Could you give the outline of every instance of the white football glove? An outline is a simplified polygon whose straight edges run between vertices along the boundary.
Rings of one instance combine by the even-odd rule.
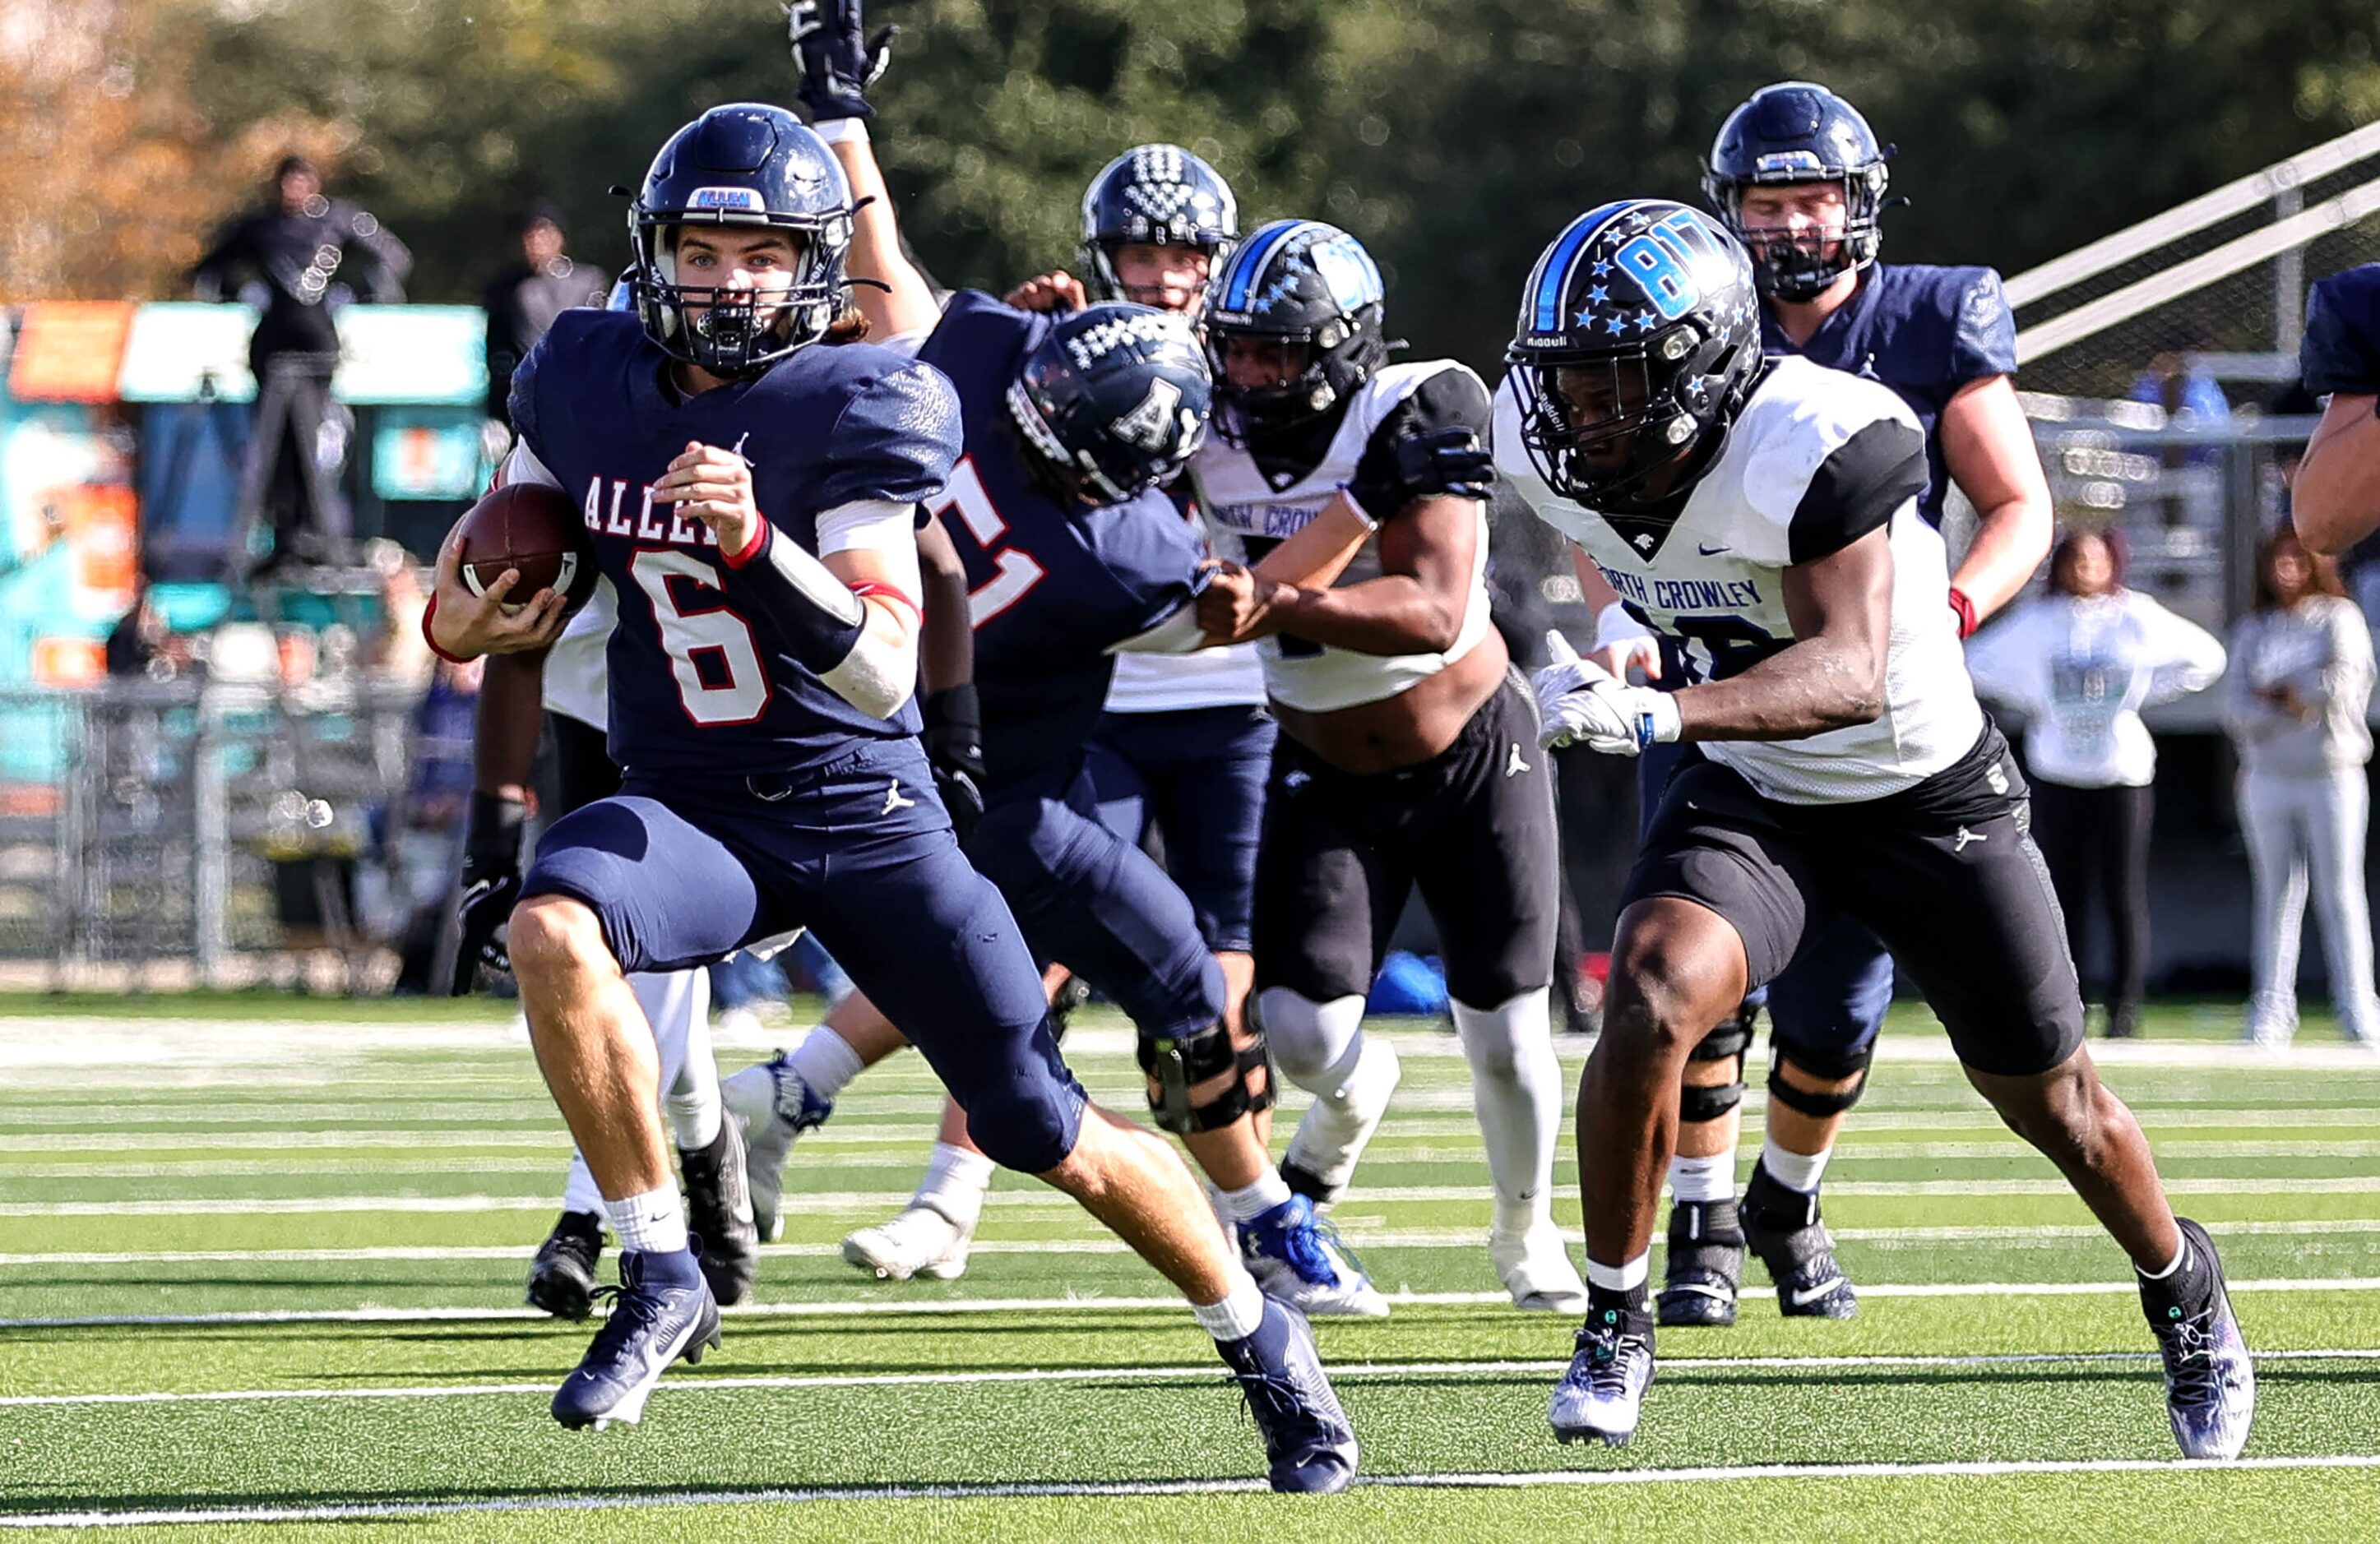
[[[1577,742],[1600,754],[1637,756],[1645,746],[1678,740],[1682,729],[1679,709],[1669,694],[1648,688],[1624,685],[1596,662],[1581,658],[1559,632],[1548,632],[1548,645],[1552,661],[1533,678],[1541,718],[1539,742],[1547,749]]]
[[[1661,658],[1657,637],[1627,611],[1624,603],[1614,601],[1597,615],[1597,631],[1589,655],[1609,673],[1623,683],[1629,681],[1631,669],[1640,671],[1648,682],[1661,678]]]

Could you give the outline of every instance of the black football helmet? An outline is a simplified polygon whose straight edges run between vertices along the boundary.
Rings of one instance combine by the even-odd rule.
[[[853,201],[845,175],[822,140],[789,113],[766,104],[738,103],[714,108],[677,131],[659,152],[629,211],[633,260],[628,279],[647,336],[670,355],[723,378],[748,377],[824,335],[846,304],[844,267],[853,231]],[[784,289],[745,290],[680,283],[675,251],[678,230],[696,225],[775,228],[794,235],[798,251],[793,283]]]
[[[1203,320],[1215,384],[1218,430],[1235,442],[1326,413],[1357,390],[1385,362],[1391,344],[1384,334],[1384,286],[1378,266],[1356,238],[1335,226],[1311,220],[1280,220],[1259,227],[1210,275]],[[1233,387],[1224,366],[1233,339],[1256,340],[1280,346],[1304,345],[1304,368],[1283,383],[1261,387]]]
[[[1005,395],[1009,413],[1053,494],[1099,506],[1120,503],[1177,475],[1203,441],[1212,404],[1208,371],[1188,321],[1177,314],[1132,304],[1107,302],[1062,317],[1026,357]]]
[[[1762,357],[1758,300],[1749,259],[1742,244],[1713,218],[1665,199],[1630,199],[1606,204],[1574,220],[1543,253],[1530,274],[1507,360],[1523,417],[1522,437],[1534,465],[1552,490],[1604,513],[1643,512],[1676,491],[1647,492],[1651,474],[1688,454],[1714,455],[1759,374]],[[1581,402],[1603,410],[1589,417]]]
[[[1707,160],[1702,184],[1706,199],[1752,253],[1761,290],[1786,300],[1809,300],[1843,274],[1875,262],[1881,247],[1880,223],[1893,148],[1880,145],[1864,116],[1844,99],[1814,83],[1789,81],[1764,87],[1730,114],[1722,125]],[[1840,181],[1847,210],[1843,237],[1746,231],[1741,214],[1742,192],[1748,187]]]
[[[1228,184],[1211,165],[1191,151],[1173,145],[1161,143],[1138,146],[1111,161],[1090,183],[1082,203],[1081,258],[1094,296],[1109,300],[1130,300],[1112,262],[1117,248],[1129,244],[1172,245],[1206,251],[1212,270],[1223,260],[1239,236],[1236,200]]]

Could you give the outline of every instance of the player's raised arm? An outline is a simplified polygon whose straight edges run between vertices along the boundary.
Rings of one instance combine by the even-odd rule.
[[[796,93],[820,137],[830,144],[850,184],[856,211],[846,271],[854,281],[853,299],[879,340],[930,331],[940,315],[931,288],[902,248],[894,210],[869,139],[868,121],[875,115],[864,89],[883,71],[897,28],[887,27],[868,40],[861,0],[800,0],[789,7],[790,33],[802,77]]]

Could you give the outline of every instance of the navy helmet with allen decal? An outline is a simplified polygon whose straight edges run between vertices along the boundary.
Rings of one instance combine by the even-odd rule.
[[[1220,263],[1239,238],[1237,203],[1227,181],[1204,159],[1174,144],[1156,143],[1137,146],[1109,163],[1089,184],[1082,203],[1081,254],[1093,295],[1105,300],[1130,300],[1113,262],[1116,251],[1123,246],[1144,244],[1189,247],[1207,253],[1210,266]]]
[[[1061,318],[1026,358],[1006,394],[1007,408],[1037,466],[1063,500],[1076,500],[1101,506],[1120,503],[1176,476],[1202,443],[1212,404],[1208,371],[1189,322],[1177,314],[1127,303],[1105,302]]]
[[[650,339],[669,355],[724,378],[748,377],[826,334],[845,305],[844,262],[853,231],[853,201],[846,177],[824,142],[789,112],[763,103],[735,103],[711,109],[676,132],[658,153],[630,210],[633,302]],[[684,283],[676,248],[686,228],[773,229],[788,234],[796,251],[790,285],[747,289]]]
[[[1848,102],[1822,86],[1790,80],[1764,87],[1727,116],[1712,147],[1702,181],[1705,197],[1752,253],[1761,290],[1787,300],[1809,300],[1844,274],[1875,262],[1881,246],[1880,214],[1883,211],[1892,147],[1881,146],[1863,115]],[[1742,194],[1747,187],[1830,182],[1841,183],[1846,222],[1840,236],[1830,231],[1747,231],[1741,213]]]
[[[1315,417],[1352,396],[1385,361],[1393,344],[1384,335],[1384,286],[1378,268],[1357,238],[1330,224],[1312,220],[1281,220],[1256,229],[1210,276],[1203,320],[1219,402],[1218,428],[1234,441]]]
[[[1630,199],[1603,205],[1573,220],[1543,253],[1529,276],[1507,360],[1522,420],[1522,438],[1534,465],[1551,489],[1598,512],[1640,512],[1674,495],[1679,478],[1655,476],[1667,467],[1707,465],[1759,375],[1762,357],[1757,293],[1745,249],[1710,216],[1666,199]]]

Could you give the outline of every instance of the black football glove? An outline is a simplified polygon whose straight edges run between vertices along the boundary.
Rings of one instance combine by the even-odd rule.
[[[1485,501],[1490,497],[1497,476],[1492,456],[1471,428],[1457,423],[1410,435],[1396,440],[1390,475],[1377,483],[1358,479],[1347,490],[1375,521],[1391,518],[1415,501],[1427,497],[1447,496]]]
[[[890,47],[900,29],[888,25],[868,39],[862,0],[793,0],[787,5],[788,29],[801,77],[795,94],[815,123],[873,116],[874,110],[865,99],[865,90],[881,75],[889,60]]]
[[[520,801],[476,791],[471,798],[467,823],[459,917],[460,937],[449,995],[459,996],[471,993],[480,968],[507,972],[511,967],[504,946],[497,938],[520,894],[519,851],[526,808]]]
[[[987,776],[981,746],[979,705],[974,685],[965,683],[927,695],[921,706],[925,728],[922,738],[938,790],[962,845],[970,838],[986,807],[982,790]]]

